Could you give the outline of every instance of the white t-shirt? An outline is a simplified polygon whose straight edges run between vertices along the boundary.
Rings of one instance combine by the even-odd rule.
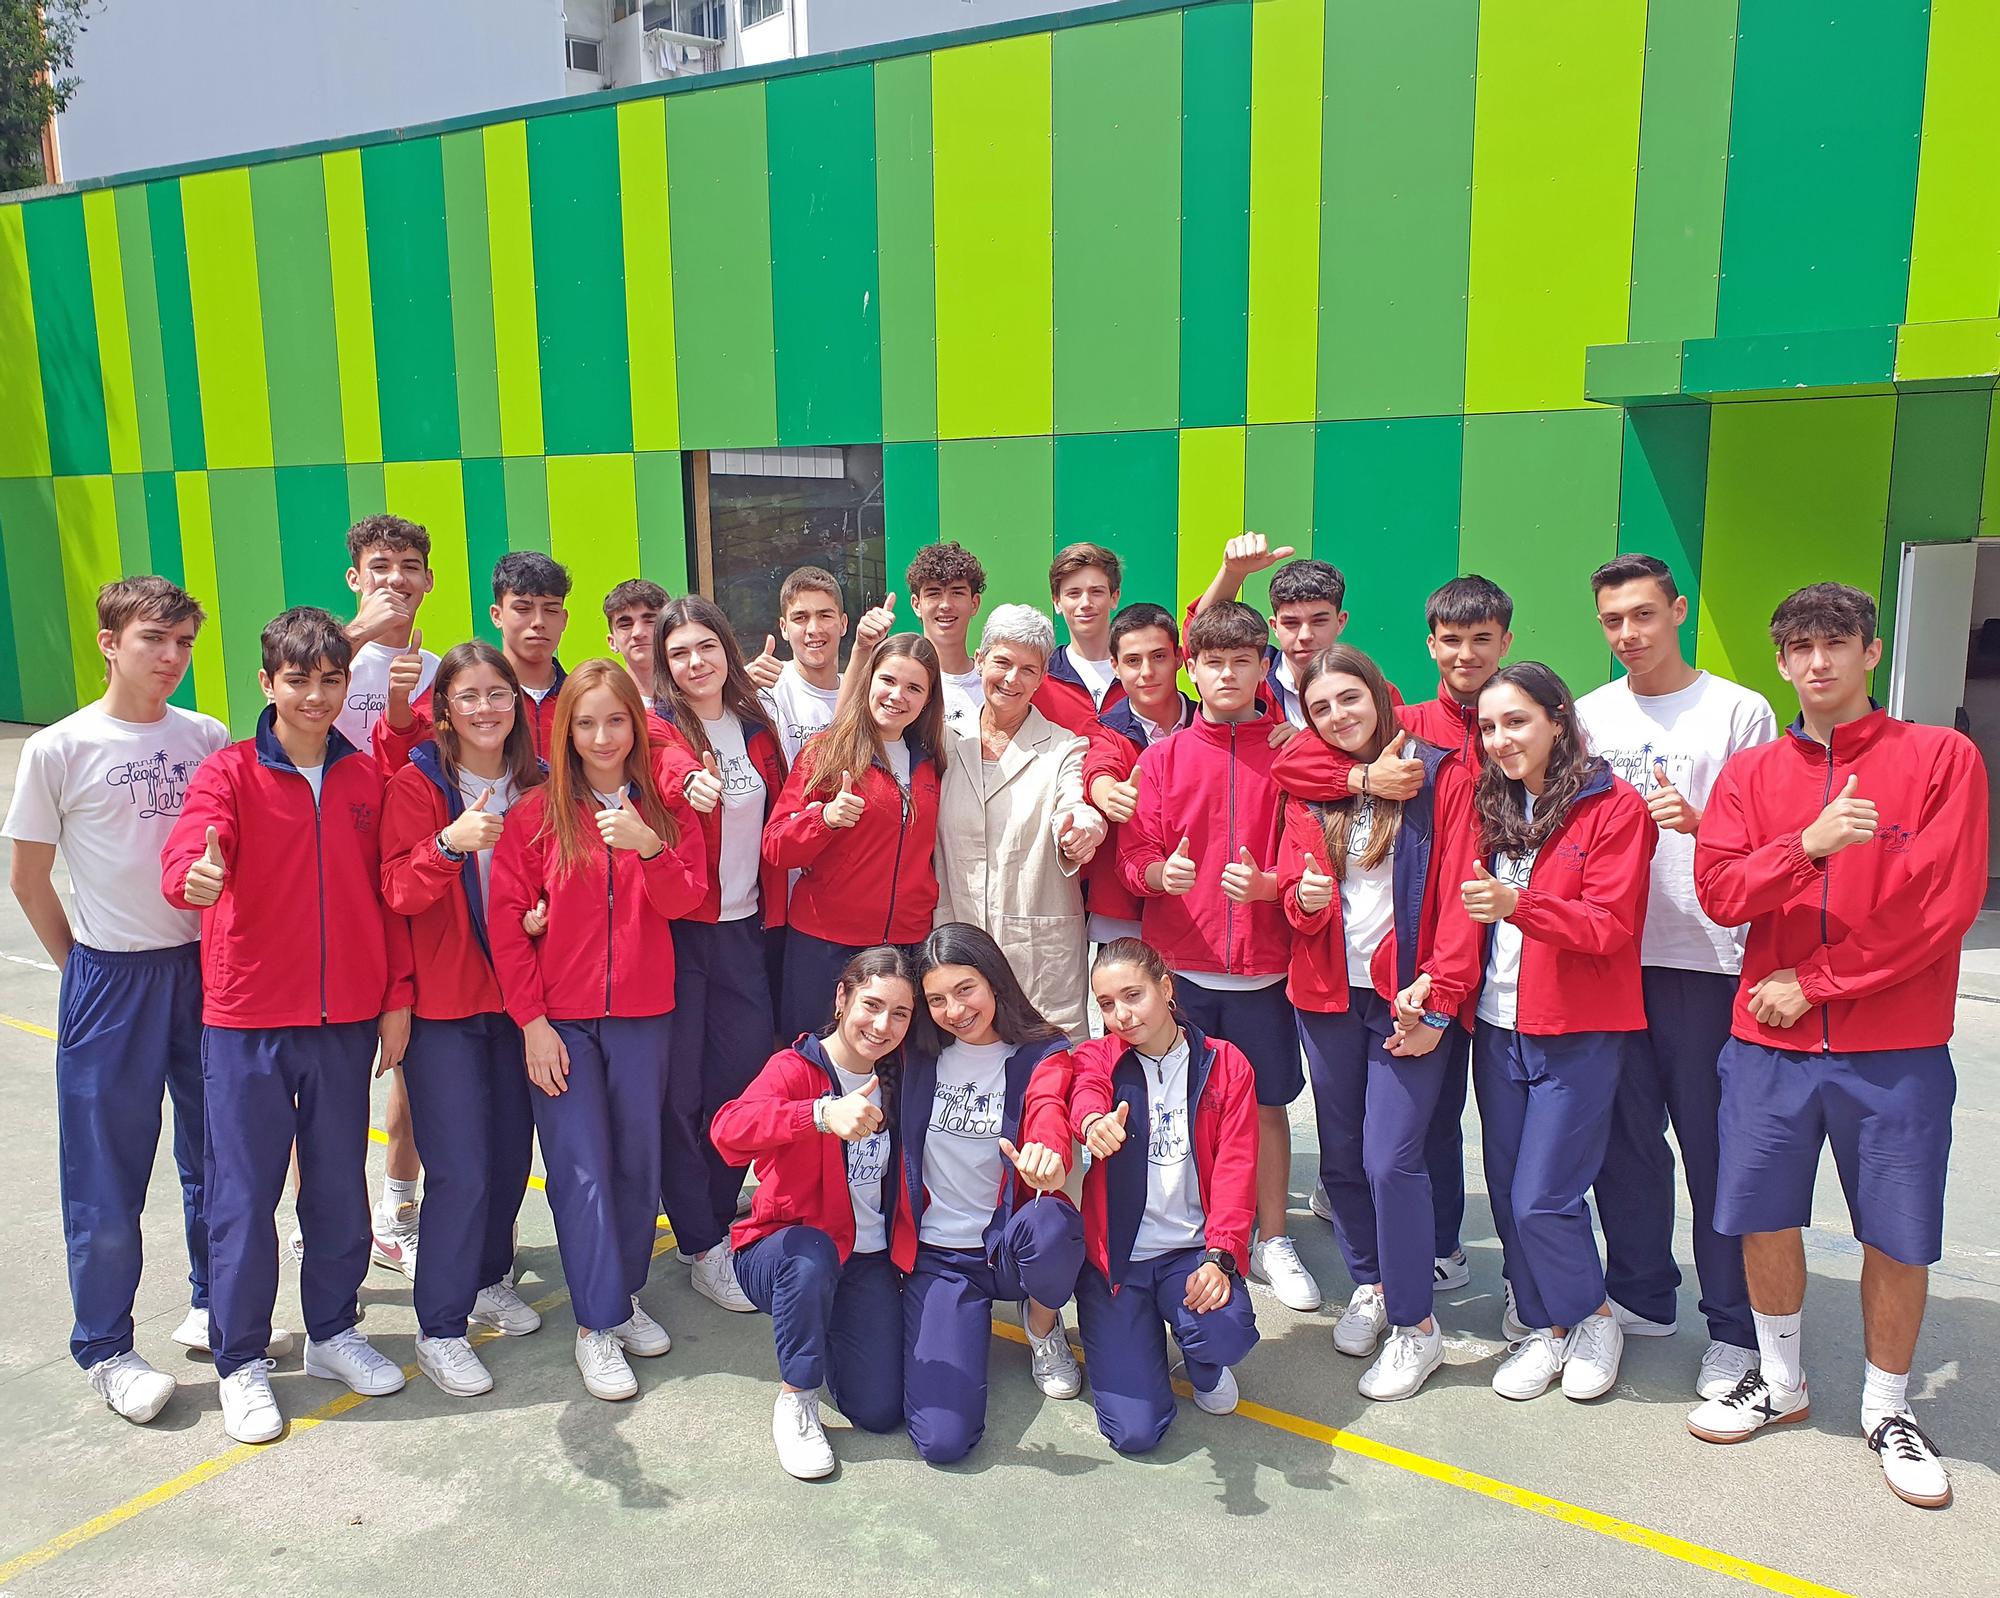
[[[1511,921],[1503,919],[1492,924],[1486,972],[1476,1012],[1478,1019],[1511,1030],[1516,1027],[1519,976],[1523,936]],[[1494,875],[1502,882],[1523,889],[1528,885],[1537,851],[1531,851],[1524,856],[1498,855]],[[1532,817],[1536,796],[1524,793],[1527,816]]]
[[[323,759],[321,763],[309,766],[296,766],[295,768],[308,783],[311,789],[316,808],[321,804],[325,765]]]
[[[1779,731],[1773,710],[1760,693],[1702,671],[1689,686],[1667,695],[1635,695],[1626,678],[1611,682],[1579,698],[1576,708],[1591,748],[1644,797],[1657,790],[1655,761],[1663,762],[1669,783],[1698,808],[1705,808],[1722,765],[1732,754],[1773,740]],[[1661,829],[1652,861],[1647,916],[1642,939],[1642,964],[1733,975],[1740,972],[1747,929],[1720,928],[1703,913],[1696,898],[1693,870],[1695,836]]]
[[[1372,803],[1365,798],[1358,802],[1349,835],[1345,869],[1339,890],[1349,984],[1372,987],[1371,961],[1376,949],[1394,930],[1393,870],[1396,848],[1394,842],[1376,867],[1363,867],[1360,862],[1372,838],[1374,815]]]
[[[1278,658],[1275,675],[1279,688],[1280,707],[1289,723],[1304,729],[1308,724],[1296,678],[1290,658],[1281,653]]]
[[[459,773],[458,786],[465,805],[471,807],[487,789],[492,791],[485,807],[486,814],[503,817],[515,798],[513,777],[505,774],[493,779],[483,778],[461,769]],[[490,884],[492,849],[475,851],[474,858],[479,877],[483,905],[490,905]]]
[[[844,1146],[847,1176],[855,1222],[854,1253],[879,1253],[887,1247],[886,1223],[882,1205],[883,1184],[890,1152],[890,1138],[886,1127]],[[843,1094],[853,1094],[867,1079],[866,1075],[855,1075],[835,1064],[834,1069]],[[879,1110],[883,1108],[880,1085],[867,1100]]]
[[[111,718],[98,702],[30,735],[23,747],[3,834],[17,841],[57,845],[66,866],[72,890],[71,926],[76,942],[104,952],[130,952],[180,946],[199,938],[199,914],[172,908],[160,892],[160,853],[184,804],[188,784],[201,761],[230,742],[226,728],[216,719],[170,706],[158,722],[132,723]]]
[[[1078,653],[1074,645],[1067,645],[1061,651],[1068,663],[1082,680],[1084,686],[1091,695],[1095,706],[1101,710],[1106,694],[1115,678],[1113,663],[1109,657],[1098,660],[1087,659]]]
[[[984,696],[978,669],[974,667],[964,674],[942,674],[940,695],[947,729],[953,736],[971,736],[977,733]]]
[[[761,773],[749,757],[742,723],[735,714],[727,712],[718,720],[700,722],[721,770],[723,783],[721,845],[718,863],[720,882],[719,921],[730,922],[754,915],[758,908],[761,839],[765,816],[766,784]]]
[[[910,747],[905,739],[899,738],[884,745],[884,751],[891,772],[900,787],[907,791],[910,787],[913,757]]]
[[[522,690],[538,707],[545,701],[550,694],[557,692],[557,685],[552,683],[545,687],[537,688],[523,685]]]
[[[1143,1262],[1177,1250],[1203,1245],[1206,1236],[1191,1131],[1193,1106],[1189,1102],[1190,1049],[1185,1031],[1180,1031],[1167,1055],[1157,1060],[1135,1051],[1145,1077],[1148,1100],[1147,1195],[1130,1258]]]
[[[800,747],[810,737],[831,724],[840,694],[838,683],[833,689],[821,689],[804,678],[795,661],[787,661],[776,686],[760,695],[777,733],[788,767],[796,761]]]
[[[619,807],[622,800],[629,802],[629,796],[622,790],[618,792],[608,793],[592,788],[592,792],[601,809],[614,809]]]
[[[1002,1040],[982,1046],[953,1042],[939,1054],[933,1104],[925,1146],[922,1179],[930,1197],[919,1230],[919,1241],[936,1247],[959,1249],[978,1248],[994,1213],[1000,1190],[1003,1160],[998,1147],[1005,1108],[1006,1064],[1014,1046]]]
[[[334,725],[347,740],[364,753],[370,751],[372,727],[386,708],[390,664],[407,652],[406,647],[375,640],[361,645],[352,654],[346,699]],[[413,701],[431,686],[440,658],[427,650],[421,652],[422,663],[418,685],[411,695]]]

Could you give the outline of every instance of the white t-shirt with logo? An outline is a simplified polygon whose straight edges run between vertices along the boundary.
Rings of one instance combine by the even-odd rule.
[[[1487,968],[1476,1012],[1477,1019],[1512,1030],[1517,1024],[1519,974],[1523,936],[1510,920],[1503,919],[1491,924]],[[1521,856],[1499,855],[1493,871],[1498,880],[1522,890],[1528,886],[1538,850]],[[1527,817],[1532,818],[1536,796],[1524,793]]]
[[[1106,695],[1115,677],[1113,662],[1109,657],[1099,660],[1091,660],[1081,656],[1072,645],[1063,647],[1064,658],[1082,681],[1084,687],[1090,693],[1095,706],[1101,710]]]
[[[407,652],[406,647],[373,640],[358,647],[353,653],[345,702],[335,721],[336,728],[354,746],[365,753],[370,750],[373,725],[386,708],[390,664]],[[439,657],[424,649],[418,685],[412,693],[412,702],[429,688],[436,673]]]
[[[800,747],[809,738],[831,724],[840,694],[840,688],[822,689],[808,681],[800,671],[796,661],[787,661],[776,686],[760,695],[772,720],[788,767],[796,762]]]
[[[879,1253],[887,1247],[887,1232],[882,1200],[891,1142],[886,1126],[865,1137],[844,1145],[846,1169],[855,1222],[854,1254]],[[843,1095],[855,1093],[868,1078],[833,1065]],[[879,1111],[884,1108],[879,1084],[867,1101]]]
[[[962,737],[975,735],[978,731],[980,711],[984,703],[984,693],[977,666],[962,674],[942,674],[940,694],[946,728],[951,735]]]
[[[1690,685],[1667,695],[1635,695],[1627,678],[1608,683],[1579,698],[1576,709],[1591,748],[1644,797],[1656,791],[1661,762],[1668,782],[1698,809],[1705,808],[1722,765],[1734,753],[1772,741],[1779,734],[1775,714],[1760,693],[1702,671]],[[1647,914],[1642,940],[1642,964],[1733,975],[1740,972],[1747,929],[1718,927],[1700,908],[1693,883],[1694,835],[1660,829],[1652,862]]]
[[[749,758],[743,725],[736,715],[726,711],[720,719],[700,722],[719,766],[723,782],[721,842],[718,864],[720,883],[719,921],[727,922],[743,919],[757,913],[762,830],[764,825],[767,786],[761,772]]]
[[[214,718],[170,706],[158,722],[134,723],[111,718],[98,702],[30,735],[23,748],[3,833],[16,841],[56,845],[63,858],[72,888],[71,928],[77,942],[104,952],[130,952],[180,946],[199,938],[199,914],[172,908],[160,891],[160,853],[183,806],[188,785],[201,761],[230,742],[226,728]]]
[[[485,806],[485,813],[503,818],[516,797],[514,781],[510,775],[505,774],[493,779],[483,778],[461,769],[458,778],[458,785],[465,807],[470,808],[489,787],[492,792]],[[483,905],[490,905],[491,848],[475,851],[474,858],[479,877]]]
[[[999,1198],[1003,1159],[998,1146],[1005,1111],[1006,1063],[1014,1047],[1002,1039],[986,1046],[952,1042],[938,1056],[936,1084],[925,1146],[922,1179],[929,1198],[919,1230],[919,1241],[935,1247],[961,1249],[979,1248]]]
[[[1394,930],[1393,871],[1396,847],[1394,843],[1377,866],[1365,867],[1360,862],[1372,839],[1374,808],[1365,797],[1358,802],[1349,832],[1345,871],[1338,888],[1346,950],[1347,975],[1351,985],[1372,987],[1371,963],[1375,950]]]
[[[1144,1261],[1187,1248],[1204,1246],[1206,1233],[1193,1148],[1189,1074],[1190,1050],[1185,1031],[1180,1031],[1172,1048],[1159,1060],[1134,1051],[1144,1074],[1148,1097],[1147,1186],[1145,1207],[1136,1231],[1131,1260]]]

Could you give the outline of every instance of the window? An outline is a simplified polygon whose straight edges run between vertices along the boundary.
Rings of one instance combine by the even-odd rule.
[[[740,0],[741,26],[746,29],[769,18],[782,14],[785,9],[785,0]]]
[[[600,56],[600,45],[598,41],[571,36],[566,39],[568,67],[572,70],[593,73],[601,73]]]

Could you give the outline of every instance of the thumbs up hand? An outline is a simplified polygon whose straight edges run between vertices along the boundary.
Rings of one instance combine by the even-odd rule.
[[[1487,925],[1512,915],[1519,897],[1518,889],[1493,877],[1482,860],[1474,862],[1475,879],[1462,884],[1461,893],[1464,906],[1473,920]]]
[[[1668,777],[1664,757],[1655,757],[1651,770],[1651,784],[1644,796],[1653,820],[1663,830],[1686,834],[1696,833],[1702,813],[1674,785]]]
[[[1858,797],[1858,775],[1850,773],[1839,793],[1801,834],[1804,851],[1810,859],[1824,859],[1854,844],[1867,842],[1875,836],[1880,824],[1875,803]]]
[[[469,854],[493,848],[500,838],[504,824],[501,816],[490,813],[486,808],[494,793],[490,785],[443,831],[444,840],[455,852]]]
[[[1299,910],[1308,914],[1316,914],[1331,905],[1335,887],[1334,879],[1321,872],[1314,855],[1308,852],[1304,858],[1302,874],[1294,893]]]
[[[684,782],[684,794],[693,810],[703,814],[712,813],[722,801],[724,786],[717,757],[711,750],[703,754],[701,767],[689,773]]]
[[[864,801],[852,787],[850,773],[843,769],[839,789],[833,798],[825,802],[822,813],[823,822],[830,828],[847,829],[856,825],[863,811]]]
[[[1022,1181],[1038,1194],[1055,1191],[1063,1185],[1065,1173],[1062,1157],[1053,1150],[1037,1141],[1018,1149],[1008,1140],[1002,1137],[998,1143],[999,1151],[1013,1164]]]
[[[1275,876],[1258,867],[1250,850],[1246,847],[1239,850],[1238,859],[1222,868],[1221,881],[1223,893],[1232,903],[1247,904],[1275,898]]]
[[[1189,851],[1189,838],[1183,834],[1172,854],[1168,856],[1159,869],[1160,890],[1167,895],[1182,896],[1191,891],[1196,882],[1196,867]]]
[[[204,852],[188,867],[183,884],[183,895],[191,906],[205,907],[215,904],[220,897],[225,881],[226,865],[221,851],[216,827],[211,826],[207,828]]]
[[[856,626],[856,650],[870,651],[892,632],[895,626],[896,596],[890,591],[880,606],[871,607],[862,614]]]
[[[762,653],[746,664],[746,673],[756,689],[767,692],[775,688],[782,675],[783,664],[777,657],[775,636],[767,634]]]
[[[1396,801],[1408,801],[1422,790],[1424,775],[1423,761],[1410,754],[1407,739],[1392,739],[1375,760],[1364,767],[1356,767],[1350,773],[1350,790],[1370,797]]]
[[[535,906],[523,914],[522,925],[524,934],[531,938],[538,938],[546,932],[548,923],[548,901],[545,893],[538,900]]]
[[[1130,821],[1136,812],[1138,802],[1141,766],[1135,762],[1129,776],[1121,782],[1104,776],[1094,783],[1093,802],[1110,821],[1122,824]]]
[[[664,846],[663,841],[630,804],[628,791],[621,789],[617,804],[610,808],[600,808],[594,817],[601,837],[607,849],[629,849],[645,859],[652,859]]]
[[[873,1100],[879,1089],[879,1078],[873,1074],[851,1093],[827,1100],[821,1122],[830,1134],[846,1142],[856,1142],[880,1130],[884,1123],[883,1112]]]
[[[1129,1101],[1121,1101],[1113,1113],[1093,1116],[1085,1126],[1085,1145],[1093,1160],[1108,1159],[1119,1151],[1128,1140]]]
[[[1057,825],[1057,836],[1060,849],[1064,859],[1080,866],[1092,859],[1107,836],[1108,828],[1102,815],[1088,805],[1077,805],[1063,813]]]
[[[409,702],[418,690],[423,671],[422,630],[413,628],[407,650],[394,657],[390,663],[387,686],[388,704],[398,713],[394,725],[406,725]]]

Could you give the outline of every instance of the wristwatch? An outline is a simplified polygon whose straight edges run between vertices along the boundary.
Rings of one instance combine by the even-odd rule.
[[[465,854],[453,848],[447,843],[444,832],[439,832],[434,839],[435,846],[441,856],[446,860],[453,863],[461,863],[467,858]]]
[[[1232,1252],[1218,1248],[1212,1248],[1205,1251],[1203,1258],[1204,1264],[1215,1264],[1227,1277],[1236,1278],[1239,1274],[1237,1262]]]
[[[1421,1017],[1422,1024],[1435,1030],[1442,1031],[1448,1029],[1454,1019],[1449,1013],[1437,1011],[1425,1010]]]

